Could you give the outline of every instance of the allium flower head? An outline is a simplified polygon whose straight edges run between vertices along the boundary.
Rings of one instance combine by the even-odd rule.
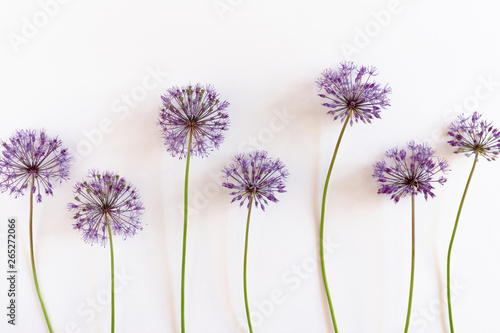
[[[109,222],[113,235],[120,235],[125,239],[136,234],[137,230],[142,230],[141,224],[139,218],[144,208],[136,189],[123,178],[117,174],[107,171],[103,173],[94,170],[89,172],[87,179],[81,182],[77,182],[74,187],[75,203],[68,204],[68,209],[75,212],[74,218],[76,221],[73,225],[74,229],[80,230],[83,234],[82,238],[88,243],[100,243],[105,247],[108,237],[109,239],[107,228]]]
[[[229,104],[227,101],[221,101],[216,91],[210,85],[204,86],[198,84],[193,86],[191,85],[179,88],[175,87],[168,90],[166,94],[162,96],[163,106],[159,115],[159,124],[162,128],[162,133],[167,150],[174,156],[185,157],[187,154],[189,136],[192,135],[191,154],[204,157],[208,155],[214,148],[218,149],[219,145],[224,141],[223,131],[228,129],[229,119],[225,110]]]
[[[482,115],[475,111],[471,116],[460,115],[457,122],[450,125],[448,134],[452,139],[448,143],[457,148],[455,153],[465,153],[466,157],[472,154],[480,155],[484,157],[489,161],[495,160],[500,151],[500,131],[492,126],[492,123],[485,120],[480,120]]]
[[[38,203],[42,201],[42,191],[46,194],[53,195],[52,187],[52,182],[57,181],[68,180],[69,168],[71,158],[66,148],[62,148],[62,142],[57,137],[49,139],[44,130],[39,131],[31,130],[17,130],[13,136],[6,142],[1,142],[3,149],[0,159],[0,192],[10,191],[16,198],[20,195],[24,195],[24,191],[29,185],[31,179],[33,179],[33,193],[38,193],[36,197]]]
[[[353,120],[357,122],[360,120],[365,123],[370,123],[373,118],[380,118],[380,110],[386,108],[389,104],[388,94],[392,92],[389,86],[382,87],[379,83],[374,82],[371,78],[377,75],[377,69],[373,67],[358,66],[351,62],[341,62],[337,69],[328,69],[323,72],[321,76],[316,82],[319,88],[327,93],[318,95],[330,101],[322,104],[330,109],[327,113],[334,116],[334,120],[340,118],[342,123],[350,113],[350,123],[352,127]]]
[[[268,204],[267,200],[278,203],[278,199],[274,196],[275,192],[281,193],[285,192],[285,181],[289,174],[282,161],[278,159],[273,160],[267,157],[267,152],[263,151],[255,151],[247,155],[241,154],[235,156],[232,164],[224,168],[222,172],[227,181],[221,185],[234,191],[229,194],[234,196],[231,202],[241,200],[240,207],[244,204],[245,200],[248,200],[247,208],[249,208],[250,198],[253,198],[256,207],[260,206],[262,210],[265,210],[264,204]]]
[[[393,161],[393,165],[390,166],[384,161],[375,162],[373,175],[379,183],[378,193],[391,194],[391,198],[397,203],[401,198],[409,194],[416,195],[422,192],[426,201],[429,196],[433,197],[436,195],[431,191],[435,188],[431,185],[436,182],[442,185],[446,182],[446,178],[442,175],[438,178],[437,174],[441,172],[445,173],[449,171],[448,164],[446,160],[435,156],[435,150],[424,144],[416,144],[412,141],[407,144],[408,152],[404,149],[394,148],[386,152],[386,157]]]

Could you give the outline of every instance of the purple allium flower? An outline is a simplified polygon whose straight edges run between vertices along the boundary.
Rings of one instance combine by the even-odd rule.
[[[42,201],[41,189],[47,194],[53,195],[52,186],[52,181],[59,181],[68,180],[69,168],[71,158],[66,148],[62,148],[62,142],[57,137],[49,139],[44,130],[38,131],[31,130],[17,130],[8,142],[1,142],[3,149],[2,156],[0,156],[0,191],[5,192],[9,190],[16,198],[20,195],[24,195],[24,191],[29,185],[31,179],[33,179],[33,193],[38,193],[36,197],[38,202]]]
[[[442,185],[447,181],[444,176],[434,179],[439,172],[445,173],[449,171],[447,160],[435,156],[435,150],[429,147],[425,144],[416,144],[412,141],[407,144],[409,155],[405,149],[394,148],[386,152],[386,157],[394,161],[394,165],[389,167],[385,161],[376,162],[373,175],[379,183],[378,194],[392,194],[391,198],[397,203],[401,197],[405,197],[407,194],[414,195],[418,193],[422,193],[427,201],[428,196],[434,197],[433,188],[432,183],[438,183]]]
[[[229,194],[235,196],[231,202],[241,200],[240,207],[248,199],[247,209],[249,208],[250,200],[252,196],[256,207],[260,204],[261,209],[265,210],[264,204],[268,204],[267,200],[274,202],[279,202],[273,193],[285,193],[285,181],[289,174],[282,161],[278,159],[274,160],[267,157],[267,152],[263,151],[256,151],[251,153],[247,156],[243,154],[236,155],[233,160],[235,162],[224,168],[223,172],[225,177],[228,182],[224,182],[221,186],[235,190]]]
[[[384,87],[370,79],[378,74],[375,67],[358,66],[351,62],[341,62],[337,70],[331,69],[325,70],[320,78],[316,82],[319,88],[324,90],[327,94],[319,94],[320,97],[330,100],[322,104],[330,109],[327,113],[334,116],[334,120],[340,118],[342,123],[350,113],[350,123],[352,127],[353,119],[357,122],[360,120],[365,123],[370,123],[373,118],[380,118],[380,110],[390,106],[387,95],[391,92],[391,88],[387,85]]]
[[[144,208],[139,196],[137,190],[124,179],[117,174],[107,171],[102,174],[95,170],[89,172],[87,179],[81,182],[77,182],[74,187],[74,191],[76,204],[72,203],[68,204],[68,209],[75,212],[74,219],[77,221],[73,225],[75,229],[82,231],[84,241],[88,243],[100,243],[105,246],[108,238],[107,227],[109,222],[114,235],[122,235],[123,239],[136,234],[137,230],[143,230],[140,224],[139,218]]]
[[[159,115],[159,124],[162,128],[162,133],[167,150],[174,156],[185,157],[187,153],[189,138],[192,134],[192,139],[191,154],[197,155],[202,157],[207,156],[215,147],[217,150],[224,139],[223,131],[228,129],[229,119],[225,110],[230,104],[226,101],[221,101],[216,91],[209,85],[204,86],[198,84],[194,86],[191,85],[179,88],[175,87],[168,90],[166,94],[162,96],[163,106]]]
[[[481,155],[489,161],[495,160],[500,151],[500,131],[492,126],[492,123],[485,120],[480,120],[482,115],[475,111],[471,116],[467,117],[463,115],[458,116],[458,123],[451,123],[448,134],[453,138],[447,142],[458,149],[454,153],[465,153],[466,157],[472,154]]]

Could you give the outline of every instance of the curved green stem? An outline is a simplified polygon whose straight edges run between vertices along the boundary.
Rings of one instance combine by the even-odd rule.
[[[247,264],[248,240],[249,233],[250,219],[253,200],[253,197],[251,197],[249,203],[249,207],[247,221],[246,232],[245,241],[244,262],[243,274],[244,290],[245,303],[247,319],[248,324],[250,333],[253,333],[248,303],[247,288],[246,272]]]
[[[454,227],[452,235],[449,246],[447,258],[447,294],[448,308],[450,331],[453,333],[454,331],[452,315],[451,297],[450,278],[450,269],[451,253],[454,240],[459,220],[461,212],[466,196],[471,179],[474,172],[478,157],[476,153],[474,160],[472,168],[466,184],[465,188],[459,207]]]
[[[192,140],[192,131],[189,136],[188,149],[187,154],[186,167],[185,178],[184,201],[184,219],[183,238],[182,261],[182,267],[181,290],[181,332],[185,333],[185,314],[184,310],[185,304],[185,274],[186,252],[187,233],[188,211],[188,182],[189,174],[190,156]]]
[[[114,333],[115,329],[115,289],[114,268],[114,254],[112,236],[111,228],[107,214],[106,213],[107,229],[108,227],[109,237],[110,246],[111,264],[111,332]]]
[[[31,263],[34,280],[38,296],[43,312],[49,331],[53,333],[53,331],[45,306],[39,287],[36,270],[35,265],[33,241],[33,193],[34,179],[32,176],[30,183],[31,183],[30,190],[30,207],[29,224],[30,246]]]
[[[415,257],[415,200],[414,195],[411,196],[412,210],[412,244],[411,267],[411,274],[410,283],[409,298],[407,314],[405,329],[404,333],[407,333],[409,327],[411,310],[412,302],[413,291],[414,281]]]
[[[320,254],[322,273],[324,284],[333,326],[336,333],[338,333],[338,330],[336,322],[327,280],[325,267],[324,256],[324,248],[323,244],[324,232],[324,222],[326,201],[327,191],[330,178],[331,174],[341,141],[345,130],[349,121],[351,114],[349,113],[346,119],[341,131],[338,139],[327,175],[324,188],[323,194],[321,211],[320,232],[320,245]]]

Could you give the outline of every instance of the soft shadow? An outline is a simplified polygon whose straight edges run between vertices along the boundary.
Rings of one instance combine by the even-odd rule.
[[[312,198],[305,200],[311,205],[308,210],[313,212],[313,220],[316,237],[316,243],[311,245],[311,252],[318,253],[319,249],[320,212],[323,188],[326,174],[322,174],[326,167],[321,164],[332,156],[325,158],[321,156],[322,147],[325,145],[331,146],[330,153],[333,153],[334,145],[330,142],[321,142],[323,134],[328,131],[340,132],[341,127],[339,123],[333,123],[331,117],[325,113],[328,111],[321,105],[322,101],[320,97],[317,96],[318,90],[314,82],[316,78],[305,77],[295,79],[284,91],[278,91],[275,95],[280,97],[269,107],[278,109],[285,106],[294,117],[286,130],[288,134],[285,138],[289,151],[296,151],[296,161],[287,161],[288,163],[296,165],[306,159],[313,163],[312,168],[317,171],[310,175],[305,175],[309,178],[312,189]],[[321,272],[317,276],[320,285],[322,289],[318,291],[320,295],[323,305],[323,316],[326,328],[331,326],[330,314],[326,294],[324,290],[324,284]],[[300,146],[300,142],[306,142],[312,145],[314,148],[306,151],[297,151],[295,147]],[[303,175],[291,175],[291,177],[298,176]]]

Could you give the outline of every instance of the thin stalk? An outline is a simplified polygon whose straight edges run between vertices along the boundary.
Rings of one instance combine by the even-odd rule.
[[[30,247],[31,263],[34,280],[38,296],[43,312],[49,331],[53,333],[53,330],[48,316],[42,296],[39,287],[36,270],[35,265],[34,253],[33,240],[33,196],[34,176],[32,176],[30,182],[30,208],[29,223]]]
[[[247,282],[246,275],[247,265],[248,239],[249,233],[250,219],[253,200],[253,197],[251,197],[249,203],[249,207],[247,221],[246,232],[245,241],[244,262],[243,274],[244,290],[245,303],[247,319],[250,333],[253,333],[248,303],[247,288]]]
[[[343,135],[349,121],[351,114],[349,113],[341,130],[334,152],[329,169],[327,175],[324,188],[323,194],[321,211],[320,232],[319,240],[320,244],[320,253],[322,273],[326,294],[328,302],[333,326],[336,333],[338,333],[338,330],[336,322],[327,280],[325,267],[324,256],[324,247],[323,243],[324,233],[324,222],[326,201],[327,191],[330,178],[334,164]]]
[[[414,195],[411,196],[412,202],[412,247],[411,270],[411,274],[410,283],[409,298],[407,314],[405,329],[404,333],[407,333],[409,327],[411,310],[412,302],[413,291],[414,281],[415,257],[415,200]]]
[[[186,251],[187,232],[188,212],[188,181],[189,175],[190,155],[192,140],[192,131],[189,136],[188,147],[186,165],[185,179],[184,200],[184,220],[183,239],[182,262],[182,267],[181,290],[181,332],[185,333],[185,314],[184,310],[185,306],[185,273]]]
[[[114,267],[114,254],[112,236],[111,228],[107,214],[106,215],[107,227],[108,229],[110,246],[111,264],[111,333],[114,333],[115,329],[115,288]]]
[[[466,184],[465,188],[459,207],[454,227],[448,251],[447,262],[447,292],[448,310],[450,330],[453,333],[454,331],[452,313],[450,279],[450,271],[451,253],[454,240],[459,220],[462,209],[466,196],[471,179],[475,169],[478,158],[477,153],[476,153],[471,171]]]

